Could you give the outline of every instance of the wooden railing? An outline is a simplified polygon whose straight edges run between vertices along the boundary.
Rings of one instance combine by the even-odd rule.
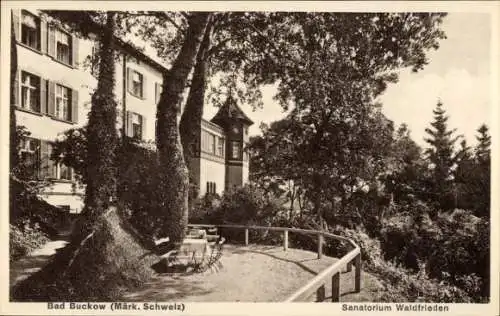
[[[333,264],[318,274],[306,284],[286,299],[285,302],[294,302],[303,301],[309,298],[312,294],[316,293],[316,301],[321,302],[325,300],[326,296],[326,283],[331,281],[332,289],[331,302],[340,302],[340,275],[344,267],[347,267],[347,271],[350,272],[353,264],[355,267],[355,291],[359,292],[361,288],[361,252],[359,246],[351,239],[325,232],[314,230],[310,230],[294,228],[277,227],[257,226],[230,225],[189,224],[189,228],[206,228],[215,227],[219,228],[240,229],[244,230],[244,238],[245,245],[249,245],[249,230],[262,230],[283,232],[283,248],[286,252],[289,245],[288,241],[290,232],[317,236],[318,243],[317,246],[317,255],[319,260],[323,254],[323,245],[325,238],[343,241],[351,245],[353,249]]]

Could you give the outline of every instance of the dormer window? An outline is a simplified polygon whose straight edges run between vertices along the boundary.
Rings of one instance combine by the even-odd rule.
[[[31,14],[26,11],[22,11],[21,35],[21,43],[30,47],[37,50],[40,50],[40,20],[35,16]]]

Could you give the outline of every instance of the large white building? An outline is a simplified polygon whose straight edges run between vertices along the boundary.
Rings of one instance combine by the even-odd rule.
[[[14,31],[17,44],[18,68],[14,87],[17,124],[26,127],[31,136],[21,143],[21,158],[32,165],[33,177],[49,179],[51,184],[45,189],[41,196],[50,203],[76,213],[82,210],[84,189],[74,181],[73,171],[64,165],[55,163],[50,159],[53,141],[68,129],[86,125],[92,93],[97,84],[96,70],[89,61],[97,55],[98,44],[94,40],[78,38],[67,30],[50,24],[35,10],[13,10]],[[248,180],[248,156],[243,149],[248,141],[248,127],[252,122],[230,97],[211,122],[203,120],[199,132],[200,138],[198,154],[190,163],[195,173],[192,178],[199,184],[201,195],[210,192],[222,193],[228,187],[241,185]],[[115,94],[117,98],[118,110],[117,128],[126,136],[144,140],[155,140],[156,105],[161,92],[162,74],[167,70],[161,63],[122,41],[117,41],[116,79]]]

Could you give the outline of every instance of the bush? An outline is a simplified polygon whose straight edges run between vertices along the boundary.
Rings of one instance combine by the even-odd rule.
[[[23,256],[28,254],[32,251],[40,247],[44,244],[49,240],[45,234],[41,230],[38,224],[32,224],[29,220],[25,220],[22,228],[11,224],[9,227],[9,247],[10,255],[9,257],[10,261],[14,261]]]
[[[134,288],[146,282],[154,273],[151,267],[158,258],[145,249],[129,230],[127,224],[116,211],[112,210],[97,220],[95,233],[84,243],[74,241],[57,254],[53,261],[44,268],[27,279],[17,284],[11,292],[13,300],[50,302],[57,301],[117,301],[127,289]],[[68,269],[72,257],[75,259]],[[75,249],[79,249],[75,256]]]
[[[200,199],[194,205],[191,211],[190,217],[192,222],[214,224],[254,225],[261,226],[271,226],[277,224],[280,217],[285,211],[278,200],[266,194],[262,189],[250,184],[243,187],[232,188],[224,192],[223,196],[220,198],[216,195],[209,195]],[[279,242],[279,236],[265,231],[251,231],[250,236],[251,240],[262,242],[274,243]],[[224,229],[224,237],[233,242],[243,242],[244,238],[244,232],[240,229]]]
[[[158,209],[158,194],[159,180],[157,171],[159,167],[155,151],[148,147],[147,143],[134,143],[131,141],[126,141],[120,148],[119,159],[118,198],[124,209],[130,210],[128,214],[130,223],[142,234],[153,238],[163,223],[160,216],[155,216],[154,212]]]
[[[383,223],[382,238],[382,249],[387,260],[393,260],[397,263],[416,272],[421,262],[426,263],[427,272],[430,277],[439,279],[459,287],[464,290],[476,301],[484,301],[489,294],[489,225],[485,220],[475,217],[470,211],[458,210],[451,212],[438,212],[434,222],[423,208],[421,213],[412,213],[408,212],[391,217]]]

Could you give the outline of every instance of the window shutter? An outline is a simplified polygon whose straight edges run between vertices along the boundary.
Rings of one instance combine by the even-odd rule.
[[[146,138],[146,117],[143,115],[141,115],[141,123],[142,131],[141,129],[142,139],[145,140]]]
[[[161,93],[161,84],[157,82],[155,82],[155,102],[157,105],[160,99]]]
[[[132,70],[129,68],[127,68],[127,91],[130,93],[132,93]]]
[[[48,81],[48,91],[47,110],[47,114],[52,116],[55,115],[55,83],[51,81]]]
[[[78,123],[78,91],[74,89],[72,89],[71,103],[71,119],[73,123]]]
[[[47,47],[48,47],[47,52],[49,56],[56,57],[55,50],[56,39],[55,36],[55,29],[54,27],[49,25],[47,30],[48,34]]]
[[[48,151],[48,145],[46,141],[38,140],[37,141],[39,150],[38,153],[38,175],[39,179],[43,179],[47,177],[48,177],[48,160],[49,156]]]
[[[144,75],[142,75],[142,92],[141,90],[142,94],[142,99],[146,99],[147,97],[147,91],[148,87],[147,82],[147,77]]]
[[[45,141],[40,141],[40,166],[39,175],[41,179],[50,178],[55,178],[54,171],[54,161],[50,159],[51,157],[51,153],[50,146],[52,145]]]
[[[128,111],[126,116],[127,120],[126,125],[127,126],[126,131],[126,136],[131,137],[133,136],[132,116],[132,112]]]
[[[41,52],[43,53],[47,53],[47,23],[46,21],[42,19],[40,22],[40,43]]]
[[[13,9],[11,12],[12,14],[12,18],[13,28],[14,34],[16,41],[20,41],[21,37],[20,39],[20,10]]]
[[[79,45],[79,41],[77,37],[73,35],[72,37],[71,35],[72,40],[72,44],[71,48],[72,52],[72,59],[71,59],[73,68],[77,68],[78,66],[78,55]]]
[[[12,94],[13,100],[11,102],[13,106],[20,106],[20,71],[18,70],[16,70],[16,74],[15,75],[12,90],[13,88],[13,96]]]
[[[40,78],[40,113],[45,114],[49,113],[48,112],[47,105],[47,80]]]
[[[206,194],[210,193],[210,182],[207,182]]]

